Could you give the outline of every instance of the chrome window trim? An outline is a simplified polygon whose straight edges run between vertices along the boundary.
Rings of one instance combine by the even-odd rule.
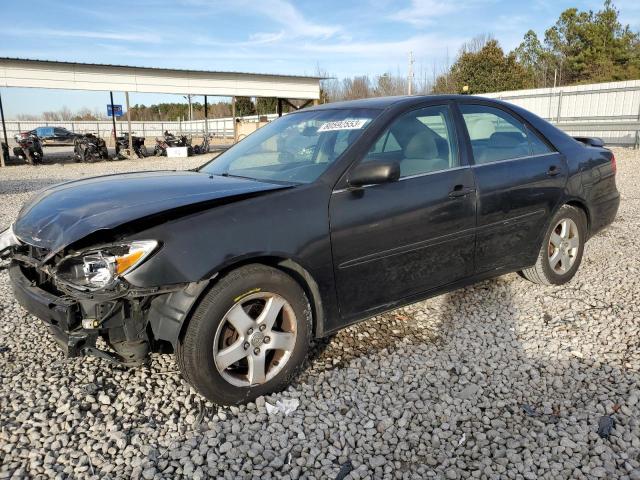
[[[503,163],[522,160],[526,159],[537,158],[541,157],[555,155],[560,153],[556,151],[552,151],[554,152],[549,152],[540,154],[524,156],[495,161],[484,163],[476,164],[474,158],[474,162],[471,166],[472,168],[498,164]]]

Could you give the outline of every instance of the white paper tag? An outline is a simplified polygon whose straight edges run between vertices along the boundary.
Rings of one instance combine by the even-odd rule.
[[[344,130],[354,130],[361,129],[367,123],[368,119],[344,119],[346,120],[333,121],[325,123],[318,129],[318,132],[324,132]]]

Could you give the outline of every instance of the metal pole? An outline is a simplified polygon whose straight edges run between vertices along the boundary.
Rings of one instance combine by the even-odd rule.
[[[208,138],[208,102],[207,95],[205,95],[204,98],[204,130],[205,138],[209,139]]]
[[[409,54],[408,74],[407,93],[408,95],[412,95],[413,71],[413,65],[414,61],[413,57],[413,53],[411,50]]]
[[[125,92],[126,105],[127,111],[128,132],[129,148],[129,156],[133,155],[134,150],[133,149],[132,135],[131,126],[131,120],[129,102],[129,96],[128,92]]]
[[[558,96],[558,103],[556,119],[556,123],[559,123],[561,113],[562,99],[563,92],[561,89]]]
[[[635,149],[639,149],[640,147],[640,106],[639,106],[637,119],[636,134]],[[6,138],[6,133],[5,136]]]
[[[115,118],[113,95],[112,91],[110,91],[110,100],[112,117],[113,131],[113,137],[114,145],[116,144],[117,134]]]
[[[237,136],[236,115],[236,98],[234,95],[232,98],[232,113],[233,129],[233,133],[234,143],[238,142],[237,141]]]
[[[2,126],[4,138],[4,141],[8,149],[9,144],[8,143],[8,139],[7,135],[5,119],[4,114],[2,102],[1,95],[0,93],[0,115]],[[5,165],[4,152],[1,148],[0,151],[0,167],[4,167]]]

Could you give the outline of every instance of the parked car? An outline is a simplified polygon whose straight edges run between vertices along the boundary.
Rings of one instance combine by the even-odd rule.
[[[83,135],[72,132],[65,128],[59,127],[39,127],[32,130],[19,133],[15,137],[16,143],[22,138],[26,138],[32,135],[37,135],[41,140],[45,144],[58,145],[73,144],[75,139]]]
[[[130,366],[143,362],[150,351],[173,351],[185,379],[206,397],[219,404],[238,404],[285,387],[302,367],[310,342],[373,315],[514,270],[535,283],[560,286],[573,278],[581,262],[586,241],[614,220],[620,200],[615,181],[615,156],[595,138],[579,142],[526,110],[500,101],[468,96],[414,96],[371,99],[323,105],[294,112],[270,123],[197,170],[130,173],[67,182],[42,191],[23,207],[14,225],[0,236],[0,250],[13,259],[8,269],[16,298],[25,308],[43,320],[68,356],[95,355]],[[101,336],[112,349],[99,350],[96,341]]]

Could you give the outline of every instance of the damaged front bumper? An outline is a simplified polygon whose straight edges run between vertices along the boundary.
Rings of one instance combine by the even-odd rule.
[[[127,296],[110,299],[75,298],[52,288],[50,284],[39,282],[39,273],[31,267],[14,260],[8,269],[15,297],[25,309],[43,321],[67,357],[91,355],[126,366],[136,366],[144,363],[151,351],[170,351],[177,341],[181,326],[206,284],[202,282],[145,292],[131,290]],[[100,349],[96,346],[99,338],[103,338],[110,349]]]
[[[42,320],[46,324],[52,335],[67,356],[72,357],[81,355],[86,347],[94,347],[98,335],[93,336],[81,328],[80,312],[79,305],[73,300],[53,295],[37,287],[24,275],[19,264],[14,262],[9,266],[9,274],[15,297],[24,308]]]

